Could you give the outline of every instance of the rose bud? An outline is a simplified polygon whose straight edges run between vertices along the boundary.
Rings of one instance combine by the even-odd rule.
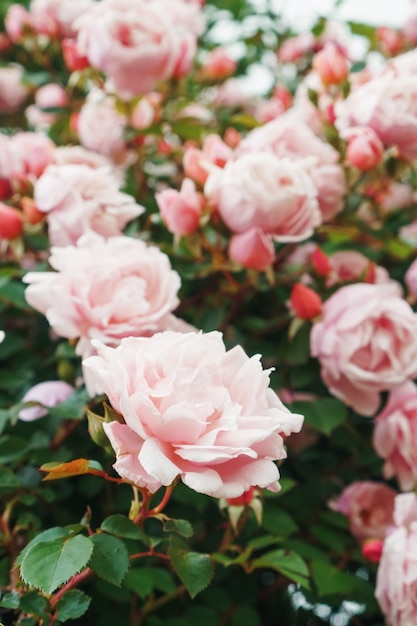
[[[316,247],[311,254],[311,262],[313,266],[316,273],[320,276],[324,276],[328,275],[331,270],[331,265],[329,259],[325,253],[318,247]]]
[[[363,556],[370,561],[375,563],[379,563],[382,553],[384,542],[380,539],[370,539],[363,542],[361,550]]]
[[[349,163],[361,171],[367,171],[377,166],[382,160],[384,152],[384,146],[376,133],[370,127],[354,127],[341,134],[348,142],[346,154],[346,158]]]
[[[235,235],[231,239],[228,251],[229,256],[232,260],[236,261],[246,268],[262,271],[270,267],[275,257],[275,252],[273,243],[271,237],[258,228],[253,228],[249,230]]]
[[[300,283],[296,283],[292,289],[290,297],[290,303],[293,310],[298,317],[304,320],[310,320],[320,315],[322,308],[322,301],[319,295],[309,287]]]
[[[89,66],[89,62],[86,57],[79,53],[76,40],[69,38],[67,38],[62,41],[62,52],[65,63],[69,71],[73,72],[82,70]]]
[[[319,75],[321,80],[324,85],[331,85],[338,84],[344,80],[347,76],[349,71],[349,66],[345,57],[333,43],[327,43],[323,49],[314,56],[313,61],[313,68]]]
[[[21,214],[15,209],[5,204],[0,203],[0,238],[11,240],[21,235],[23,228],[23,219]]]

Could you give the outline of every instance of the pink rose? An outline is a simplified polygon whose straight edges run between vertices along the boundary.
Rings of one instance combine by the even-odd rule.
[[[42,134],[33,132],[19,132],[10,139],[14,149],[18,155],[20,160],[20,166],[19,171],[12,172],[20,176],[26,178],[33,182],[42,175],[46,167],[55,162],[55,145],[49,138]]]
[[[204,139],[201,151],[193,147],[186,149],[183,159],[183,164],[186,175],[202,185],[205,183],[208,177],[213,165],[223,168],[228,161],[231,160],[233,153],[229,146],[217,135],[211,134]]]
[[[415,302],[417,299],[417,258],[410,266],[407,271],[404,278],[410,295]]]
[[[270,388],[268,371],[263,370],[258,356],[249,358],[239,345],[226,353],[221,334],[216,332],[205,334],[195,333],[183,334],[164,332],[149,338],[126,338],[115,350],[93,342],[99,355],[85,360],[84,367],[108,396],[113,408],[123,416],[124,422],[114,421],[103,426],[116,454],[115,469],[119,475],[154,492],[163,485],[168,487],[178,476],[191,489],[211,496],[229,498],[238,497],[253,486],[265,487],[277,491],[279,474],[275,461],[286,457],[281,433],[287,435],[302,428],[302,416],[290,413]]]
[[[298,241],[308,238],[321,222],[321,215],[318,206],[315,187],[303,163],[290,161],[286,158],[280,158],[269,152],[257,152],[244,155],[234,162],[228,162],[223,170],[219,169],[212,171],[205,185],[205,194],[210,202],[217,207],[222,218],[228,227],[234,232],[241,233],[257,227],[281,242]]]
[[[203,208],[203,200],[202,195],[196,192],[195,185],[190,179],[184,178],[181,187],[180,191],[173,189],[166,189],[156,194],[156,200],[163,219],[169,231],[172,233],[180,235],[187,235],[192,233],[198,228],[200,218]]]
[[[343,209],[343,198],[346,188],[343,170],[338,162],[339,154],[332,146],[316,136],[307,124],[288,113],[250,132],[240,145],[237,151],[238,155],[254,152],[271,152],[277,156],[289,158],[296,161],[308,157],[309,161],[306,167],[316,187],[319,205],[324,219],[328,220]]]
[[[312,64],[314,69],[318,74],[323,84],[327,86],[337,84],[344,80],[347,76],[349,71],[349,66],[345,55],[338,48],[336,44],[332,42],[328,42],[324,46],[313,58]]]
[[[89,150],[94,151],[111,159],[116,163],[121,165],[126,163],[129,159],[130,154],[126,144],[125,133],[127,125],[127,118],[116,110],[113,98],[104,96],[104,94],[98,91],[92,91],[88,99],[80,110],[77,125],[77,130],[80,143]]]
[[[417,482],[417,451],[415,443],[417,434],[417,386],[412,382],[407,382],[390,392],[387,404],[375,420],[375,427],[373,435],[373,444],[378,455],[385,460],[383,471],[386,478],[396,477],[402,490],[412,490]]]
[[[336,127],[341,131],[352,126],[367,126],[373,129],[383,143],[388,146],[396,146],[401,156],[407,159],[415,159],[417,155],[417,87],[414,74],[405,74],[397,75],[395,71],[387,71],[385,74],[366,83],[353,90],[346,100],[337,104],[335,109],[337,118]]]
[[[49,237],[52,245],[62,246],[74,244],[85,231],[90,229],[105,237],[121,234],[123,229],[129,221],[143,213],[143,207],[135,203],[133,197],[119,191],[119,182],[112,174],[111,170],[105,167],[93,169],[87,165],[70,164],[59,166],[50,166],[35,184],[34,193],[35,204],[40,211],[48,214]]]
[[[204,77],[213,80],[220,80],[226,78],[234,73],[237,67],[237,63],[230,55],[227,48],[219,46],[210,51],[202,66],[202,72]]]
[[[332,510],[337,511],[348,517],[351,533],[360,541],[379,538],[383,539],[387,530],[393,523],[394,500],[396,495],[395,491],[383,483],[379,483],[371,481],[357,481],[345,488],[338,498],[330,502],[329,506]]]
[[[5,67],[0,67],[0,112],[11,112],[19,108],[20,105],[24,102],[28,95],[28,88],[22,84],[23,69],[21,66],[13,65]]]
[[[178,305],[177,293],[180,286],[180,279],[177,273],[171,269],[169,258],[155,247],[148,247],[140,240],[127,237],[112,237],[107,240],[92,232],[88,232],[73,246],[52,248],[49,263],[57,272],[33,272],[26,275],[25,280],[29,285],[26,290],[26,298],[29,304],[46,316],[51,326],[59,336],[82,340],[77,347],[78,354],[87,354],[90,350],[90,340],[96,338],[107,344],[117,345],[122,337],[148,335],[165,328],[171,317],[171,313]]]
[[[275,251],[272,238],[264,233],[261,229],[253,228],[249,230],[235,235],[231,238],[228,250],[229,257],[234,261],[238,262],[244,267],[261,271],[266,270],[273,263],[275,256]]]
[[[416,494],[398,494],[395,500],[394,517],[395,526],[385,539],[381,560],[378,569],[375,595],[382,611],[385,615],[387,626],[412,626],[416,623],[417,607],[417,501]]]
[[[328,257],[330,267],[330,271],[326,278],[326,286],[331,287],[340,282],[362,282],[382,284],[390,282],[390,277],[388,272],[384,267],[375,265],[372,261],[360,252],[348,250],[341,250]]]
[[[62,108],[68,106],[68,97],[64,88],[60,84],[49,83],[39,88],[35,95],[35,104],[26,109],[26,116],[30,125],[34,127],[47,128],[59,119],[59,114],[56,112],[48,112],[43,110],[50,108]]]
[[[387,284],[356,284],[343,287],[327,300],[323,307],[323,319],[314,324],[311,334],[311,354],[320,360],[322,378],[331,393],[363,415],[372,415],[378,408],[380,400],[379,391],[391,390],[417,375],[417,317],[407,302],[401,298],[400,287],[392,282]]]
[[[5,19],[5,26],[7,34],[14,43],[19,43],[24,37],[26,31],[33,28],[31,15],[24,7],[18,4],[13,4],[9,6]]]
[[[129,98],[152,91],[159,82],[172,77],[180,58],[184,51],[181,47],[182,37],[171,18],[170,11],[162,11],[158,2],[152,3],[142,0],[101,0],[78,21],[79,31],[78,43],[80,53],[86,56],[91,64],[105,72],[111,80],[117,93],[122,97]]]
[[[346,154],[346,158],[349,163],[361,171],[367,171],[376,167],[382,160],[384,152],[384,148],[382,143],[377,134],[370,127],[350,127],[340,134],[348,143]]]
[[[22,403],[36,402],[44,406],[32,406],[21,409],[18,416],[20,420],[29,422],[37,420],[47,414],[47,407],[53,407],[59,404],[68,398],[73,392],[75,388],[63,381],[58,380],[54,381],[47,381],[37,384],[27,391],[22,399]]]
[[[30,7],[30,14],[33,27],[36,32],[54,38],[73,37],[77,31],[75,24],[76,20],[91,8],[95,3],[91,0],[32,0]]]

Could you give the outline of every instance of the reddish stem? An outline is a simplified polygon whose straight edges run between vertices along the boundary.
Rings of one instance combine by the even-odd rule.
[[[169,560],[169,558],[166,554],[162,553],[156,552],[152,549],[147,552],[136,553],[131,555],[130,554],[130,559],[140,558],[147,557],[151,557],[151,556],[167,560]]]
[[[92,576],[94,572],[91,568],[87,568],[75,575],[58,591],[53,595],[50,601],[51,608],[54,609],[56,605],[66,592],[72,589],[78,587],[82,583]]]

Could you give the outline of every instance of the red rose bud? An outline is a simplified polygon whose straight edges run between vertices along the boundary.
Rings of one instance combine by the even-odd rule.
[[[379,539],[370,539],[363,542],[361,550],[364,557],[374,563],[379,563],[382,554],[384,542]]]
[[[12,194],[12,188],[9,179],[7,178],[0,177],[0,200],[5,199],[11,196]]]
[[[342,136],[347,139],[348,143],[346,154],[346,158],[349,163],[361,171],[367,171],[377,166],[382,160],[384,153],[384,146],[376,133],[370,127],[354,127],[347,130]]]
[[[311,261],[315,271],[319,276],[327,276],[331,270],[331,267],[329,259],[325,253],[321,249],[317,247],[311,254]]]
[[[295,313],[300,319],[306,320],[310,320],[320,315],[322,308],[322,301],[319,295],[309,287],[300,283],[298,283],[293,286],[290,297],[291,306]]]
[[[21,235],[23,228],[23,219],[21,214],[15,209],[5,204],[0,203],[0,238],[11,240]]]
[[[228,505],[237,506],[244,506],[250,504],[253,498],[255,486],[252,486],[240,496],[235,498],[231,498],[227,499],[227,501]]]
[[[74,72],[72,71],[82,70],[89,66],[89,60],[84,56],[79,54],[77,47],[77,42],[73,39],[67,38],[62,41],[62,51],[65,63],[69,71]]]

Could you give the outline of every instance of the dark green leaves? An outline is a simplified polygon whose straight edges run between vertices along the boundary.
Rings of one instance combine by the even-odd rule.
[[[305,562],[298,554],[280,549],[268,553],[257,559],[252,562],[252,566],[255,568],[268,568],[276,570],[288,578],[298,583],[308,589],[310,588],[309,577],[309,571]]]
[[[89,565],[95,572],[100,577],[112,584],[119,587],[129,567],[129,557],[127,549],[122,541],[113,536],[105,534],[97,534],[89,538],[95,547]]]
[[[188,552],[180,548],[170,547],[168,553],[171,563],[177,574],[187,589],[192,599],[200,592],[208,586],[214,573],[214,569],[212,561],[208,554],[200,554],[196,552]]]
[[[57,616],[60,621],[64,622],[70,619],[76,619],[82,616],[87,610],[91,600],[83,591],[76,589],[67,591],[57,604]]]

